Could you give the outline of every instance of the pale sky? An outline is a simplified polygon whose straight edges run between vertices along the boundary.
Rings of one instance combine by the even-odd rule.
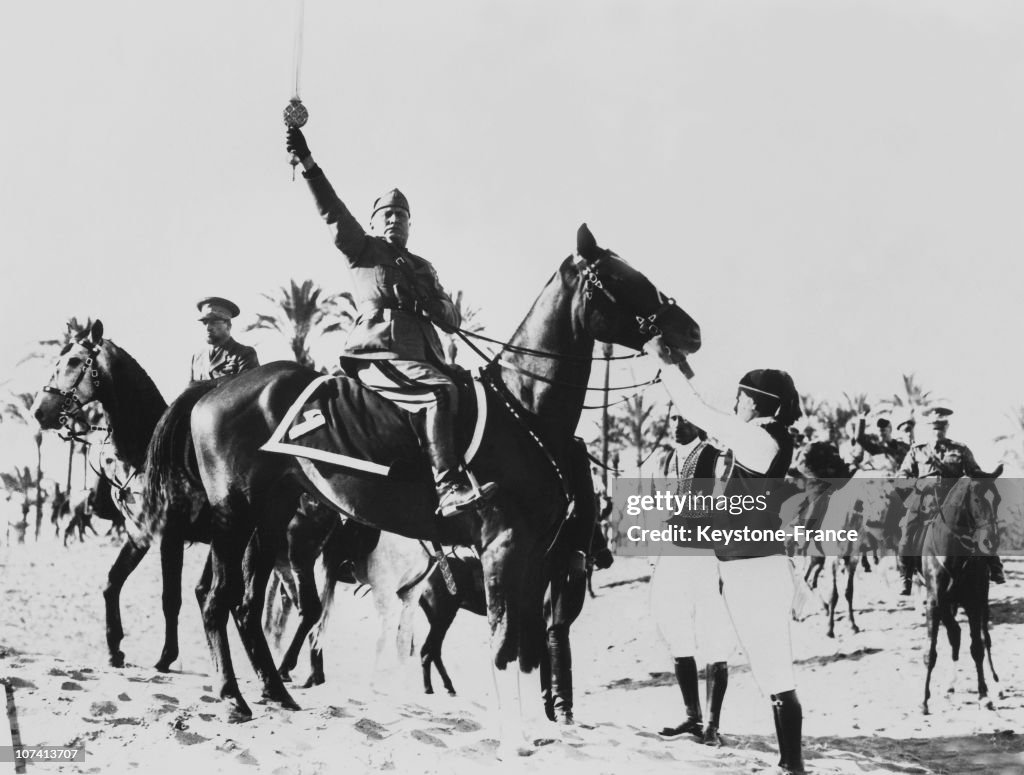
[[[367,226],[372,199],[396,185],[410,197],[413,221],[410,249],[434,262],[444,284],[482,308],[491,335],[508,336],[558,263],[572,251],[580,222],[674,297],[702,324],[705,346],[691,361],[707,398],[728,407],[736,379],[747,369],[768,366],[790,370],[800,390],[836,400],[843,391],[881,396],[899,390],[908,371],[957,410],[949,435],[973,445],[984,467],[995,465],[990,440],[1006,426],[1005,412],[1024,401],[1024,369],[1020,358],[1024,177],[1024,5],[1010,0],[850,0],[486,2],[335,2],[307,0],[301,95],[311,114],[306,138],[342,198]],[[103,318],[107,333],[150,371],[168,400],[186,384],[191,351],[204,346],[193,303],[202,295],[228,295],[244,309],[234,331],[269,361],[288,352],[272,336],[241,333],[260,305],[259,293],[308,276],[331,290],[347,289],[347,273],[301,179],[292,183],[280,113],[291,95],[295,2],[60,2],[7,5],[0,26],[0,65],[4,86],[0,250],[6,264],[0,299],[5,335],[0,342],[0,380],[19,390],[36,390],[45,375],[14,364],[37,339],[56,337],[69,316]],[[23,444],[0,425],[0,469]]]

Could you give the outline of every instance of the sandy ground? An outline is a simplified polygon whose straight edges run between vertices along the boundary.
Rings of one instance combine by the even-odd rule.
[[[732,671],[721,725],[730,747],[711,750],[688,740],[661,740],[653,731],[682,719],[681,699],[648,613],[647,562],[624,558],[596,577],[597,598],[589,601],[573,632],[577,716],[585,725],[563,732],[542,718],[536,675],[523,676],[522,691],[532,756],[497,758],[499,733],[483,618],[460,613],[446,641],[445,658],[459,696],[421,694],[416,661],[382,674],[374,669],[376,623],[370,599],[342,591],[326,642],[327,686],[292,690],[303,710],[294,713],[256,703],[260,692],[236,638],[232,644],[243,690],[255,713],[244,725],[223,722],[196,606],[186,590],[181,627],[182,658],[168,676],[152,670],[162,641],[157,560],[148,556],[127,586],[122,603],[128,668],[117,670],[107,666],[100,590],[117,547],[110,539],[67,548],[45,543],[0,551],[0,675],[13,681],[24,744],[85,744],[88,757],[79,765],[38,765],[36,769],[88,772],[186,772],[191,765],[202,771],[293,773],[398,771],[431,773],[532,772],[756,773],[773,771],[777,756],[770,710],[738,658]],[[920,606],[898,601],[891,559],[858,580],[858,636],[840,619],[835,640],[826,638],[821,614],[793,626],[808,770],[815,773],[1024,773],[1024,559],[1007,561],[1009,584],[994,589],[992,610],[995,665],[1002,681],[991,684],[996,710],[979,707],[969,657],[960,660],[956,693],[943,693],[955,673],[943,642],[931,715],[920,715],[925,634]],[[206,550],[197,546],[186,550],[186,587],[197,581]]]

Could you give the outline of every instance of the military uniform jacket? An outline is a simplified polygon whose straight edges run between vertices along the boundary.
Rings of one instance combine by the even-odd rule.
[[[899,476],[916,478],[935,477],[946,479],[958,479],[965,475],[978,476],[983,473],[970,450],[966,445],[946,439],[939,441],[915,444],[907,454],[899,470]]]
[[[255,349],[237,342],[233,338],[229,338],[223,346],[210,346],[194,354],[192,358],[191,369],[191,381],[197,381],[208,380],[239,373],[257,367],[259,363]]]
[[[351,270],[352,283],[359,314],[344,348],[344,356],[365,359],[399,359],[444,362],[444,354],[437,334],[429,320],[417,311],[400,304],[394,286],[400,286],[418,302],[420,309],[434,321],[453,328],[461,324],[460,316],[429,262],[379,237],[368,235],[340,200],[320,168],[315,167],[305,174],[321,215],[333,231],[335,244],[345,257]]]
[[[903,460],[907,457],[909,447],[906,443],[896,439],[891,439],[887,442],[864,433],[858,436],[857,443],[868,456],[861,464],[862,469],[876,471],[887,474],[895,474],[899,469]]]

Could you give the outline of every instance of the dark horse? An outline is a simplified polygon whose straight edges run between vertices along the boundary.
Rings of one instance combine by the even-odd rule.
[[[1000,466],[991,479],[960,478],[942,502],[939,512],[925,527],[922,543],[922,570],[928,594],[927,620],[929,644],[926,660],[927,671],[922,712],[929,714],[930,680],[937,658],[937,639],[940,624],[945,627],[954,663],[958,661],[961,636],[960,626],[956,620],[957,610],[962,608],[967,616],[971,639],[970,653],[976,666],[979,702],[987,699],[988,691],[984,676],[984,659],[986,651],[994,680],[998,681],[991,658],[991,639],[988,628],[989,556],[995,552],[998,544],[997,511],[1000,498],[993,479],[1002,472]],[[993,708],[990,700],[986,707]]]
[[[500,670],[517,658],[523,671],[539,666],[544,642],[544,554],[565,515],[569,499],[563,469],[584,402],[596,339],[639,350],[652,337],[660,335],[681,361],[700,347],[699,326],[645,277],[613,253],[599,247],[585,224],[578,231],[576,253],[562,262],[501,354],[484,369],[488,423],[472,465],[479,478],[499,483],[500,490],[480,512],[441,521],[435,518],[437,499],[427,459],[419,450],[412,424],[406,419],[407,431],[381,441],[380,459],[408,460],[410,448],[416,452],[404,471],[387,478],[260,451],[316,372],[290,363],[273,363],[241,374],[198,402],[192,414],[192,433],[201,474],[212,509],[213,584],[202,614],[215,665],[221,674],[220,696],[227,701],[231,716],[252,714],[238,689],[226,637],[226,623],[233,606],[257,674],[276,674],[260,621],[263,598],[257,593],[255,607],[240,606],[246,575],[252,577],[258,590],[265,590],[272,562],[243,568],[243,553],[251,532],[290,520],[301,492],[307,491],[356,521],[413,538],[476,546],[482,557],[494,663]],[[377,412],[401,412],[372,393],[364,398]],[[291,707],[295,705],[282,681],[268,697]]]
[[[156,668],[166,673],[178,656],[178,620],[181,603],[181,576],[184,545],[192,542],[209,543],[209,505],[192,454],[189,418],[196,401],[217,387],[217,382],[193,383],[168,407],[150,377],[129,354],[103,335],[103,323],[97,320],[90,331],[62,350],[47,386],[40,391],[33,405],[34,415],[44,429],[64,428],[73,434],[80,430],[81,408],[95,400],[102,405],[107,416],[113,455],[105,447],[98,460],[103,477],[97,488],[109,491],[111,481],[117,485],[112,499],[125,519],[128,536],[109,572],[104,592],[106,615],[106,636],[111,666],[123,667],[125,654],[120,649],[123,633],[119,603],[121,588],[157,539],[160,548],[163,584],[164,644]],[[319,537],[313,534],[299,547],[282,536],[261,536],[253,541],[252,551],[293,554],[310,566],[319,551],[312,546]],[[143,477],[155,468],[159,497],[143,502]],[[201,605],[207,592],[201,583],[197,593]],[[209,581],[209,560],[203,578]],[[333,526],[333,519],[323,531]]]

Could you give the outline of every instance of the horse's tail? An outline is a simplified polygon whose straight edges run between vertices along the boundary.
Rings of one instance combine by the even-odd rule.
[[[285,579],[279,570],[275,569],[271,576],[270,584],[266,594],[266,603],[264,623],[264,631],[269,634],[275,649],[280,647],[288,620],[295,604],[292,594],[291,579]]]
[[[147,451],[144,473],[140,525],[148,536],[159,536],[165,527],[167,514],[172,509],[187,508],[190,514],[195,514],[207,501],[200,477],[191,432],[190,417],[195,404],[216,386],[214,382],[200,382],[189,386],[171,403],[158,422]]]

